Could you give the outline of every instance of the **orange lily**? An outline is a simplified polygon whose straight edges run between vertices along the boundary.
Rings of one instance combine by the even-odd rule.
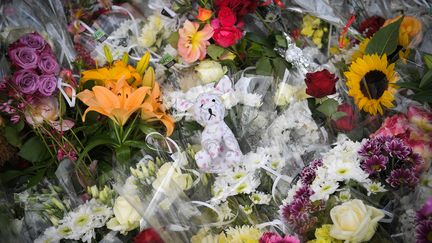
[[[83,116],[83,121],[85,121],[86,114],[90,111],[95,111],[110,118],[118,125],[123,126],[134,112],[143,107],[143,103],[147,93],[149,92],[150,87],[141,87],[136,90],[127,83],[124,78],[117,82],[114,88],[108,88],[101,86],[93,86],[92,91],[88,90],[81,91],[77,96],[80,100],[88,106]]]
[[[82,77],[80,80],[81,83],[84,83],[90,80],[96,81],[96,84],[114,88],[117,81],[122,79],[128,81],[133,78],[132,86],[136,87],[137,85],[141,84],[142,80],[141,75],[137,72],[135,68],[125,63],[121,60],[114,62],[112,67],[97,68],[92,70],[82,71]]]
[[[167,132],[166,132],[169,137],[174,129],[174,121],[166,112],[164,108],[160,99],[161,94],[159,84],[155,81],[154,76],[154,72],[151,66],[147,71],[142,81],[153,88],[147,97],[146,97],[143,105],[141,109],[141,116],[142,120],[150,122],[158,120],[162,122],[166,128]]]

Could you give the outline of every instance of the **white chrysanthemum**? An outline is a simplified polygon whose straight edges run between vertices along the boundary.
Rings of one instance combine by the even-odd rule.
[[[262,192],[256,192],[249,196],[249,197],[254,204],[264,204],[268,205],[269,204],[271,199],[271,195],[266,194]]]
[[[314,192],[314,194],[310,197],[311,201],[324,200],[328,200],[329,196],[335,192],[339,187],[339,183],[329,178],[326,180],[316,180],[312,183],[311,188]]]
[[[249,215],[253,213],[253,210],[252,205],[245,205],[247,206],[240,205],[240,209],[247,215]]]
[[[260,181],[256,179],[253,175],[245,177],[242,181],[239,181],[235,186],[235,190],[234,188],[235,195],[238,194],[249,194],[255,191],[256,188],[260,185]]]
[[[359,182],[362,182],[369,176],[360,168],[358,163],[346,163],[339,161],[335,161],[331,162],[324,163],[327,168],[328,177],[334,179],[332,180],[341,181],[347,181],[351,179],[352,179]]]
[[[267,164],[267,163],[269,159],[269,155],[265,154],[266,153],[254,152],[250,152],[243,157],[244,164],[247,170],[251,171],[261,167],[263,165]]]
[[[222,221],[231,219],[235,216],[230,208],[228,204],[228,202],[225,202],[216,207],[217,210],[218,208],[219,214],[219,221]]]
[[[339,192],[339,195],[338,199],[343,202],[345,202],[349,200],[350,200],[351,196],[351,194],[349,190],[343,190]]]
[[[367,189],[368,193],[367,195],[370,196],[372,194],[374,194],[380,192],[385,192],[387,191],[383,185],[379,182],[375,182],[369,181],[363,184],[363,186]]]

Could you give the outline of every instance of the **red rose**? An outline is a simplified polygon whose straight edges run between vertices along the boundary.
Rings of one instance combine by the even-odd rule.
[[[214,33],[212,37],[216,44],[222,47],[226,48],[233,45],[237,43],[237,41],[241,39],[242,35],[242,31],[236,27],[235,26],[225,27],[220,25],[219,20],[215,19],[211,21],[211,25],[214,29]]]
[[[377,16],[372,16],[362,22],[361,23],[358,30],[361,33],[367,38],[372,37],[381,27],[384,24],[385,20],[384,18]]]
[[[321,98],[335,93],[336,92],[335,85],[338,79],[335,75],[330,73],[328,70],[324,69],[325,70],[315,72],[313,73],[308,73],[307,72],[305,81],[307,86],[306,92],[307,94],[316,98]]]
[[[219,8],[223,7],[227,7],[237,14],[237,16],[242,17],[250,13],[252,13],[256,11],[258,1],[254,0],[216,0],[215,2],[215,6]]]
[[[224,6],[220,8],[218,14],[218,19],[221,26],[226,27],[231,27],[235,25],[237,21],[237,17],[235,15],[232,10],[227,7]]]
[[[336,110],[338,111],[346,113],[347,114],[343,117],[335,121],[335,127],[340,130],[347,132],[349,132],[356,127],[357,117],[352,108],[349,104],[344,103],[344,104],[339,105],[338,109]]]
[[[165,243],[159,235],[157,231],[152,228],[148,228],[140,232],[134,239],[134,243]]]

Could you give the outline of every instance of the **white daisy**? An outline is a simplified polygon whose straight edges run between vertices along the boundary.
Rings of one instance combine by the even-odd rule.
[[[271,199],[271,195],[266,194],[262,192],[256,192],[249,196],[249,197],[254,204],[264,204],[268,205]]]
[[[335,192],[339,187],[339,185],[337,181],[329,179],[325,180],[316,180],[312,183],[311,188],[314,192],[314,194],[310,197],[311,201],[324,200],[328,200],[329,196]]]
[[[368,193],[367,195],[370,196],[372,194],[374,194],[380,192],[385,192],[387,191],[384,187],[380,182],[374,182],[370,181],[363,184],[363,186],[367,189]]]

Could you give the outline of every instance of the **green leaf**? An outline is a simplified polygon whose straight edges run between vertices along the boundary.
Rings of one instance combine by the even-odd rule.
[[[420,83],[419,87],[422,88],[428,86],[430,83],[431,85],[432,79],[432,70],[429,70],[423,77]]]
[[[289,67],[286,65],[290,65],[282,58],[278,57],[271,60],[275,73],[278,77],[282,79],[285,73],[285,70]]]
[[[24,120],[21,119],[17,124],[11,125],[19,132],[21,132],[24,128],[25,125]]]
[[[266,57],[263,57],[259,59],[256,64],[256,73],[259,75],[265,75],[269,76],[272,75],[272,68],[271,64],[270,59]]]
[[[96,147],[99,146],[103,145],[107,145],[111,146],[115,145],[115,141],[111,138],[104,136],[96,136],[89,139],[89,140],[87,144],[83,150],[80,154],[76,162],[77,163],[79,163],[88,153],[90,151]]]
[[[14,127],[10,126],[6,126],[4,132],[4,136],[9,144],[10,144],[16,147],[20,147],[22,143],[19,135],[19,131]]]
[[[113,61],[113,59],[111,51],[109,47],[107,46],[109,45],[104,45],[103,50],[104,48],[105,59],[106,57],[107,62],[111,64]]]
[[[376,54],[381,55],[385,54],[389,55],[395,51],[397,47],[398,42],[399,30],[403,17],[401,17],[396,21],[382,28],[377,32],[375,34],[370,41],[366,48],[365,53],[368,54]]]
[[[420,91],[422,90],[418,87],[418,83],[412,82],[401,82],[397,83],[397,86],[401,88],[411,89],[412,90],[416,91]]]
[[[213,45],[209,45],[207,51],[208,55],[214,60],[218,60],[221,55],[225,52],[225,49],[219,46],[212,44]]]
[[[421,92],[420,92],[410,96],[410,98],[421,102],[428,102],[428,103],[432,102],[432,94],[431,96],[432,90],[426,90]]]
[[[45,175],[46,169],[47,168],[43,168],[43,169],[38,170],[35,175],[30,178],[28,184],[27,183],[27,188],[30,188],[36,185],[42,180],[44,175]]]
[[[287,43],[285,37],[281,35],[276,35],[275,38],[276,40],[276,44],[281,47],[285,48],[287,47]]]
[[[155,130],[152,126],[150,126],[146,123],[140,123],[138,126],[142,133],[146,134],[146,135],[151,133],[153,132],[157,132],[156,128]]]
[[[332,117],[333,114],[337,112],[338,104],[338,103],[336,100],[332,99],[326,99],[317,109],[318,111],[326,115],[326,117]]]
[[[428,69],[432,69],[432,55],[428,54],[424,54],[424,57],[423,55],[424,62]]]
[[[41,162],[49,158],[50,155],[45,145],[41,140],[39,137],[35,136],[26,141],[19,152],[18,155],[24,159],[31,162],[35,163],[36,162]]]
[[[177,48],[177,46],[179,38],[179,33],[177,32],[173,32],[169,37],[167,41],[168,41],[168,42],[172,47]]]
[[[145,142],[139,141],[129,140],[124,142],[124,145],[135,148],[141,149],[147,147],[147,144]]]
[[[115,149],[116,158],[119,162],[124,163],[130,160],[131,156],[131,151],[130,147],[123,144],[123,145]]]
[[[337,120],[346,116],[347,114],[345,112],[337,111],[331,115],[331,119],[336,121]]]
[[[267,38],[263,36],[258,35],[252,32],[247,32],[245,36],[245,40],[246,39],[250,41],[255,42],[262,45],[269,47],[272,47],[271,43],[269,42],[268,38]]]

